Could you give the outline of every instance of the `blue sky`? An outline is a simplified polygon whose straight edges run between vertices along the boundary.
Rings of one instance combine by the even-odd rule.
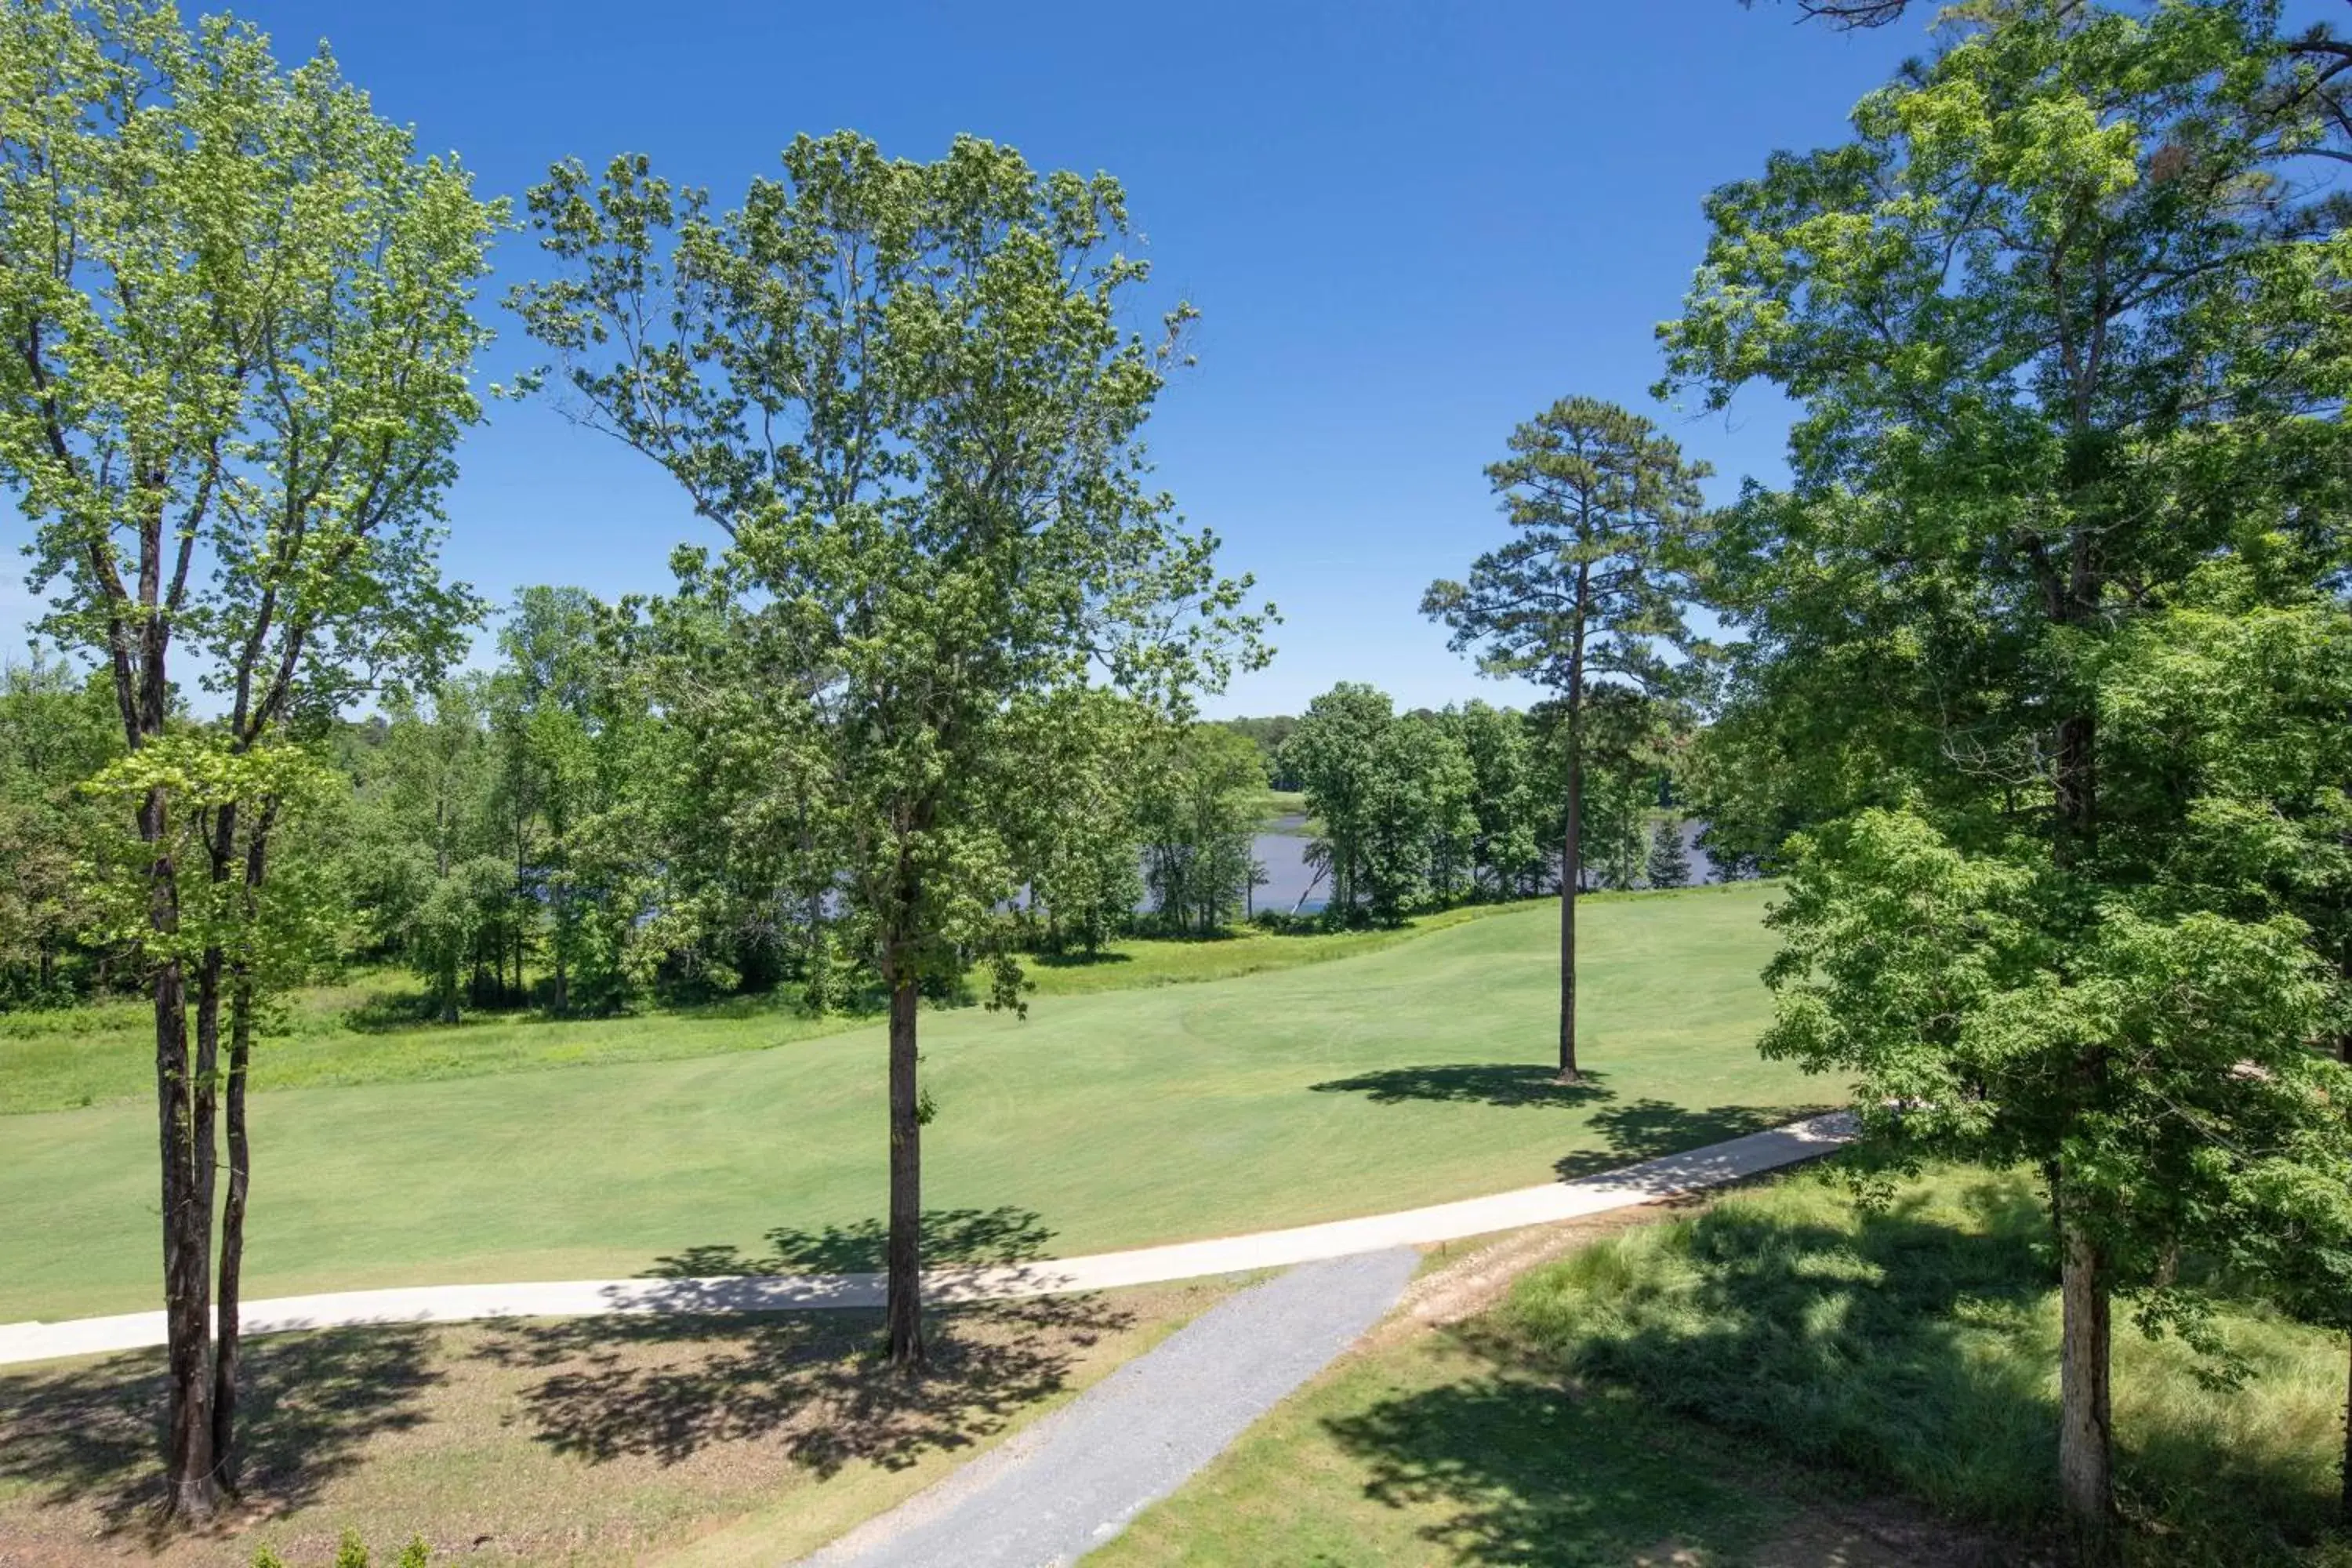
[[[1125,181],[1160,294],[1199,306],[1198,366],[1175,380],[1150,430],[1162,481],[1285,613],[1273,668],[1236,683],[1213,713],[1294,711],[1337,679],[1370,679],[1409,706],[1515,692],[1478,678],[1415,609],[1427,581],[1460,572],[1504,532],[1481,473],[1516,422],[1571,392],[1649,406],[1655,321],[1673,312],[1704,243],[1699,200],[1712,185],[1757,171],[1767,151],[1839,140],[1850,104],[1927,40],[1916,24],[1849,37],[1724,0],[1259,0],[1258,5],[785,5],[688,0],[406,0],[399,5],[257,0],[237,8],[294,57],[325,33],[348,73],[429,150],[457,150],[489,193],[518,195],[556,158],[639,151],[729,205],[794,133],[855,127],[896,155],[932,158],[961,131],[1012,143],[1040,165],[1108,170]],[[501,602],[526,583],[574,583],[604,595],[664,588],[672,545],[708,536],[649,464],[536,406],[500,405],[468,440],[451,503],[447,568]],[[1742,472],[1778,473],[1785,415],[1759,395],[1726,420],[1653,409],[1729,491]],[[534,356],[495,302],[501,334],[483,379],[504,379]],[[14,572],[0,588],[0,646],[17,646],[29,604]],[[520,234],[502,245],[494,295],[533,266],[533,246]]]

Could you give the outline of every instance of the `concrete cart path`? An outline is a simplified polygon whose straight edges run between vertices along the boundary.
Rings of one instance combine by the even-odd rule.
[[[1841,1111],[1588,1177],[1390,1214],[1209,1240],[1008,1266],[944,1268],[926,1273],[927,1299],[948,1301],[1111,1289],[1252,1271],[1445,1241],[1589,1215],[1724,1184],[1822,1155],[1853,1137],[1852,1120]],[[850,1274],[619,1279],[415,1287],[247,1301],[242,1330],[247,1336],[332,1326],[650,1312],[698,1313],[876,1306],[882,1299],[881,1275]],[[0,1365],[164,1344],[164,1315],[158,1311],[61,1321],[0,1324]]]
[[[1394,1305],[1414,1273],[1419,1255],[1408,1247],[1307,1264],[1225,1300],[1056,1413],[924,1491],[803,1561],[806,1568],[1036,1568],[1072,1563],[1118,1533],[1142,1509],[1174,1490],[1288,1394],[1328,1364]]]

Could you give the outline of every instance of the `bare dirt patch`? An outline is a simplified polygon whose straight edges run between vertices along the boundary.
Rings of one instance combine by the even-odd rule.
[[[266,1542],[297,1568],[330,1563],[342,1530],[358,1529],[384,1562],[414,1534],[432,1544],[436,1563],[636,1563],[748,1511],[797,1498],[819,1540],[899,1500],[1110,1370],[1215,1300],[1226,1287],[1209,1283],[943,1310],[936,1314],[931,1371],[917,1380],[895,1377],[875,1357],[877,1315],[859,1311],[696,1317],[627,1317],[436,1327],[392,1325],[267,1338],[251,1345],[245,1506],[213,1531],[158,1536],[149,1510],[157,1479],[154,1428],[163,1395],[160,1351],[112,1356],[0,1373],[0,1566],[24,1568],[131,1560],[169,1568],[243,1567]]]

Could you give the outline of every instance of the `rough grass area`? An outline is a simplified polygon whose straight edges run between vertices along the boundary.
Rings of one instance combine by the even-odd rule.
[[[1811,1173],[1717,1204],[1700,1215],[1600,1243],[1529,1277],[1496,1320],[1497,1332],[1564,1372],[1799,1459],[1890,1485],[1953,1518],[2027,1530],[2055,1521],[2055,1394],[2060,1314],[2044,1206],[2026,1176],[1948,1168],[1905,1184],[1885,1212],[1860,1209],[1832,1171]],[[2346,1352],[2340,1340],[2246,1309],[2224,1320],[2229,1340],[2252,1370],[2243,1388],[2220,1391],[2198,1376],[2198,1360],[2175,1340],[2150,1341],[2118,1321],[2115,1350],[2119,1474],[2141,1561],[2182,1565],[2310,1562],[2333,1515],[2342,1436]]]
[[[586,1064],[685,1058],[767,1048],[859,1028],[877,1016],[853,1012],[805,1016],[788,995],[746,996],[691,1005],[653,1005],[612,1018],[561,1017],[537,1011],[467,1012],[457,1026],[428,1022],[422,990],[404,971],[361,970],[336,984],[310,986],[289,997],[268,1027],[252,1072],[257,1090],[433,1080]],[[1379,951],[1489,915],[1524,912],[1531,904],[1467,906],[1419,918],[1396,930],[1274,934],[1248,927],[1208,940],[1125,939],[1095,954],[1026,955],[1024,964],[1035,999],[1230,978]],[[154,1092],[152,1008],[145,1001],[120,999],[70,1009],[0,1012],[0,1116],[152,1099]]]
[[[1081,1389],[1209,1305],[1224,1287],[1197,1285],[945,1310],[932,1315],[933,1372],[911,1385],[887,1373],[874,1356],[878,1314],[844,1311],[726,1318],[632,1318],[439,1327],[392,1325],[261,1339],[249,1348],[247,1510],[218,1533],[156,1541],[148,1510],[157,1486],[152,1420],[163,1399],[159,1352],[0,1372],[0,1563],[32,1568],[129,1556],[170,1568],[244,1567],[265,1542],[292,1564],[327,1564],[345,1528],[380,1545],[380,1561],[421,1532],[439,1563],[569,1564],[789,1560],[902,1500]]]
[[[1366,952],[1224,981],[1041,998],[1024,1019],[973,1008],[924,1015],[925,1074],[939,1111],[925,1131],[926,1197],[939,1208],[1020,1216],[1047,1255],[1067,1255],[1340,1218],[1538,1184],[1742,1133],[1838,1097],[1839,1088],[1758,1058],[1752,1045],[1766,1015],[1764,890],[1749,886],[1596,900],[1582,921],[1585,1084],[1554,1083],[1557,913],[1548,907],[1463,921]],[[461,1079],[276,1090],[256,1096],[247,1299],[401,1284],[625,1276],[688,1257],[707,1271],[756,1270],[835,1235],[870,1234],[885,1204],[887,1156],[883,1031],[866,1027],[774,1049]],[[131,1102],[0,1120],[0,1321],[152,1309],[156,1301],[152,1103]]]
[[[1497,1307],[1444,1331],[1382,1331],[1093,1559],[1106,1568],[1181,1563],[1619,1565],[1690,1568],[2012,1568],[2053,1563],[2056,1294],[2034,1188],[2021,1177],[1945,1169],[1905,1187],[1889,1211],[1861,1212],[1833,1172],[1822,1169],[1724,1196],[1687,1215],[1624,1228],[1526,1275]],[[2328,1535],[2342,1431],[2342,1343],[2248,1310],[2226,1323],[2253,1375],[2235,1393],[2208,1387],[2184,1349],[2117,1328],[2116,1405],[2134,1563],[2184,1568],[2345,1565],[2352,1550]]]

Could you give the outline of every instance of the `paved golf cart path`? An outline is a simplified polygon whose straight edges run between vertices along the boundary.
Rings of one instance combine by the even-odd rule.
[[[1000,1299],[1161,1283],[1349,1258],[1580,1217],[1724,1184],[1821,1155],[1853,1136],[1849,1118],[1837,1112],[1589,1177],[1393,1213],[1223,1238],[1016,1265],[945,1268],[926,1273],[927,1296],[935,1300]],[[247,1336],[335,1326],[645,1312],[697,1313],[878,1306],[883,1280],[876,1274],[588,1280],[416,1287],[247,1301],[241,1315]],[[0,1365],[162,1345],[166,1338],[161,1311],[62,1321],[0,1324]]]
[[[1072,1563],[1116,1535],[1144,1508],[1173,1491],[1292,1391],[1322,1369],[1397,1304],[1420,1258],[1411,1247],[1307,1263],[1230,1297],[1047,1418],[891,1510],[872,1520],[802,1562],[802,1568],[1034,1568]]]

